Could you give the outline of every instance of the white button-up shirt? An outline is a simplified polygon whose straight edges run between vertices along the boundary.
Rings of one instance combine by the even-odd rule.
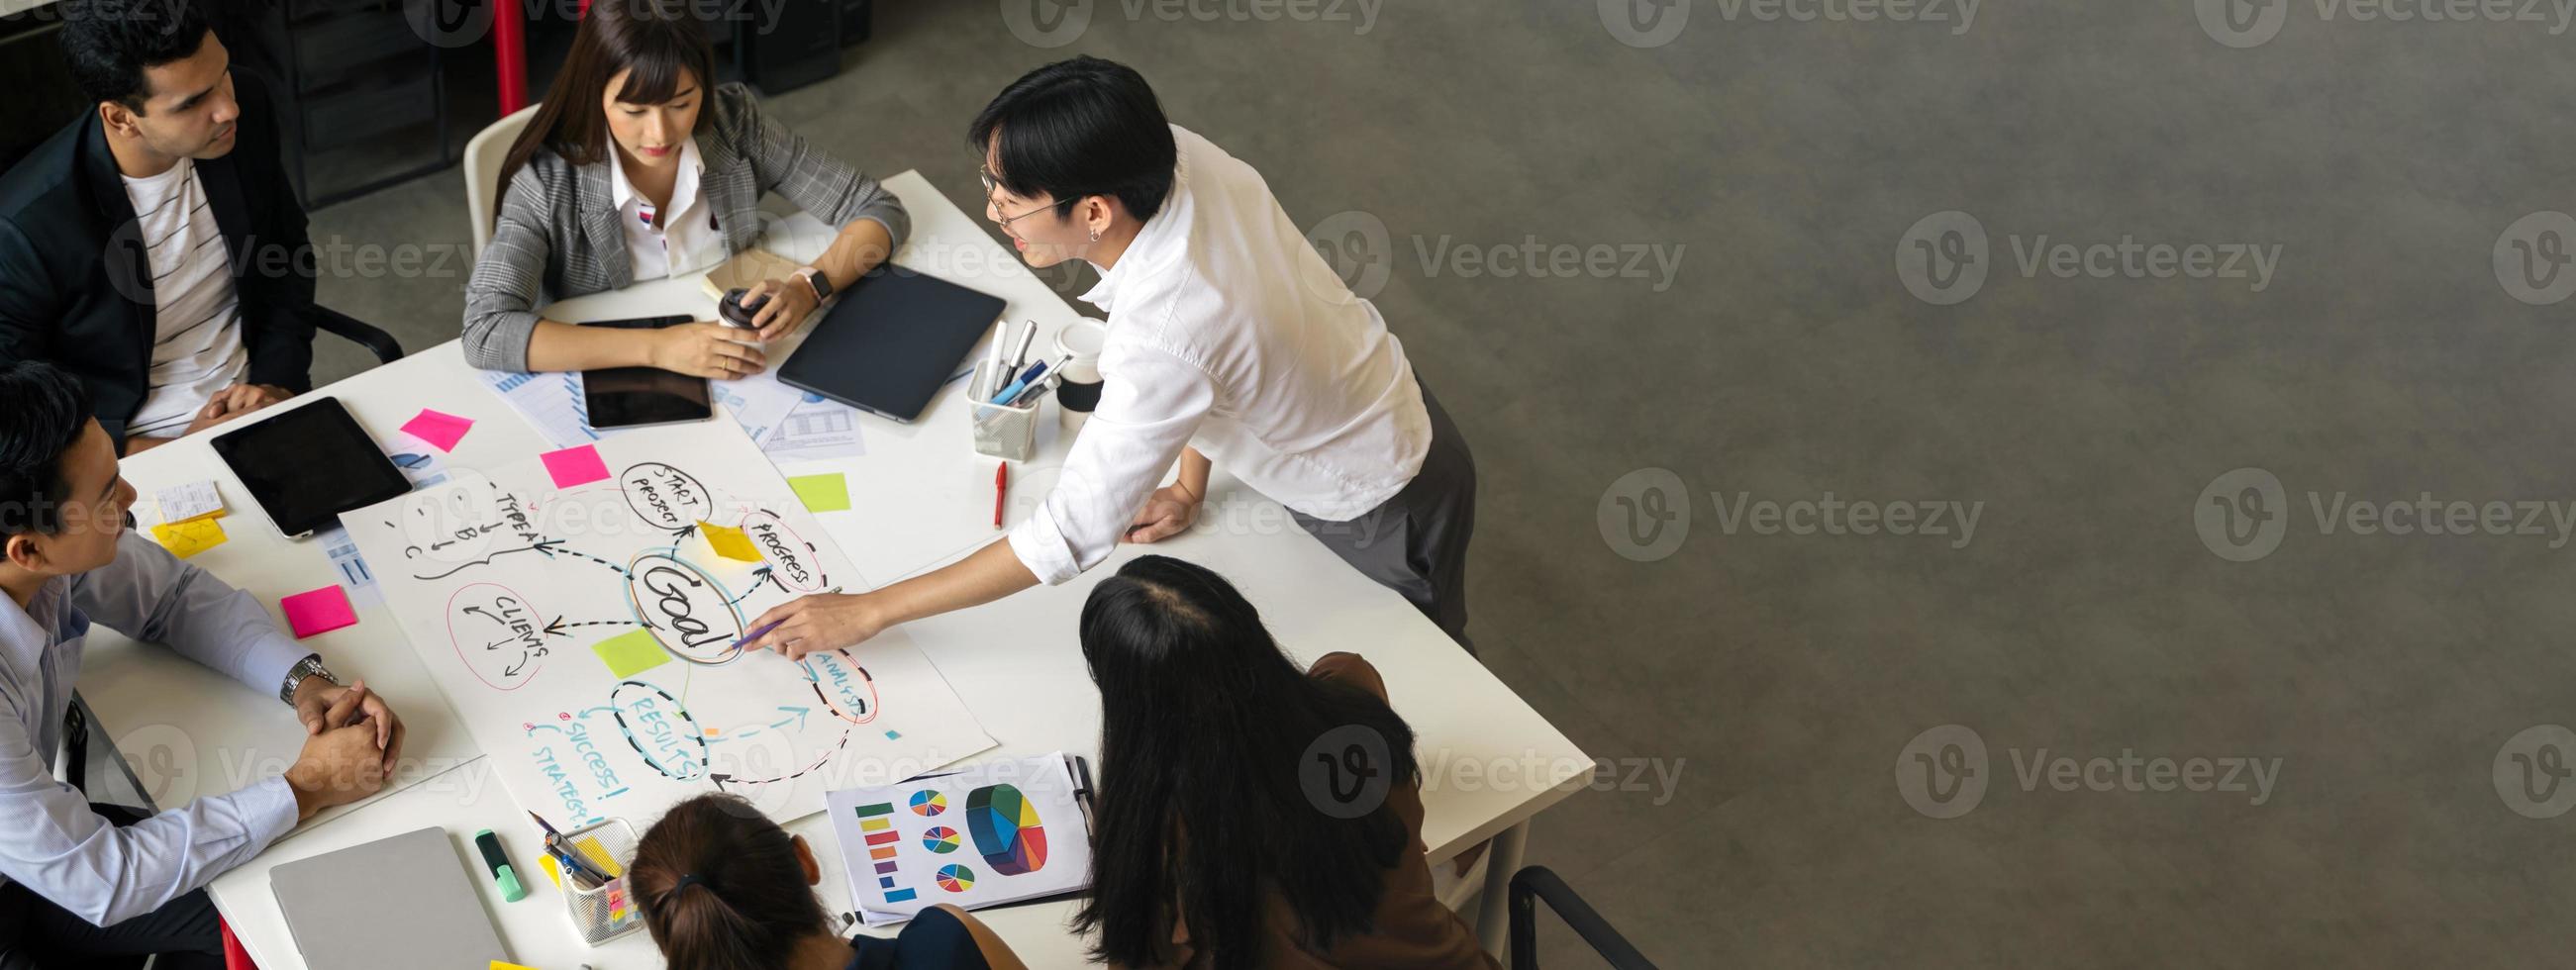
[[[1173,125],[1179,155],[1171,194],[1085,300],[1108,311],[1108,331],[1099,362],[1103,396],[1077,438],[1055,487],[1007,538],[1019,560],[1048,585],[1062,582],[1105,559],[1180,454],[1192,444],[1252,487],[1297,512],[1328,521],[1348,521],[1397,495],[1420,469],[1432,433],[1413,369],[1373,303],[1353,295],[1278,203],[1257,171],[1191,131]]]
[[[639,282],[686,274],[714,266],[726,257],[724,235],[716,224],[713,209],[702,197],[700,177],[703,166],[694,137],[683,143],[669,203],[657,210],[634,188],[623,169],[623,157],[612,145],[610,170],[613,196],[629,252],[632,279]]]
[[[250,859],[297,823],[294,794],[281,777],[268,778],[232,794],[198,799],[122,829],[92,811],[86,795],[54,779],[52,767],[90,624],[95,620],[139,640],[162,643],[255,689],[244,701],[272,703],[290,668],[310,654],[280,632],[257,601],[130,532],[119,539],[117,559],[100,570],[48,582],[22,610],[12,597],[0,596],[0,737],[0,883],[15,882],[95,925],[109,925],[149,913]]]

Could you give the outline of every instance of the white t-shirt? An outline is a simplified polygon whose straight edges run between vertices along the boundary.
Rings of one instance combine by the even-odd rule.
[[[612,201],[618,209],[627,244],[633,281],[640,282],[682,275],[716,265],[725,258],[724,238],[700,189],[701,160],[694,137],[683,144],[669,203],[657,210],[634,187],[623,170],[622,156],[611,150]]]
[[[230,250],[223,240],[192,159],[183,159],[166,172],[146,178],[121,178],[148,249],[156,306],[156,325],[146,399],[128,426],[128,436],[172,437],[180,434],[217,391],[245,380],[248,364],[234,282],[228,270]]]

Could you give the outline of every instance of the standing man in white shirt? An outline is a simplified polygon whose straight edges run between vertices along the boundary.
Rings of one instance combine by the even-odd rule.
[[[82,380],[111,439],[127,454],[220,423],[309,388],[316,275],[305,216],[280,162],[278,129],[255,80],[233,75],[229,53],[192,0],[66,0],[61,42],[71,74],[95,104],[0,177],[0,361],[44,359]]]
[[[399,756],[405,733],[398,717],[361,682],[343,688],[321,666],[319,658],[278,631],[259,602],[126,529],[126,514],[136,491],[120,477],[113,445],[91,413],[83,387],[66,373],[40,361],[0,365],[0,501],[0,737],[0,970],[77,966],[112,958],[160,954],[163,969],[223,967],[215,913],[202,888],[323,808],[357,800],[379,789]],[[308,732],[300,758],[280,776],[146,816],[92,803],[52,774],[87,635],[94,622],[170,649],[250,686],[254,697],[273,697],[292,708]]]
[[[988,213],[1033,268],[1080,258],[1097,267],[1102,280],[1082,298],[1108,311],[1108,334],[1099,362],[1104,391],[1052,491],[1008,537],[940,570],[868,593],[811,595],[774,608],[753,623],[778,627],[752,643],[794,657],[862,642],[889,626],[991,601],[1040,583],[1060,584],[1105,559],[1119,541],[1152,542],[1183,532],[1198,519],[1213,461],[1224,460],[1242,481],[1288,507],[1301,525],[1363,573],[1396,591],[1472,651],[1466,635],[1465,554],[1473,525],[1475,469],[1464,440],[1420,382],[1374,304],[1351,293],[1280,206],[1257,171],[1196,134],[1168,123],[1144,78],[1122,64],[1082,57],[1038,68],[1006,88],[974,121],[969,141],[984,152]],[[1178,460],[1176,483],[1156,488]]]

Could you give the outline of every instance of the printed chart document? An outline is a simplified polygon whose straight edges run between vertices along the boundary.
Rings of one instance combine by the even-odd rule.
[[[1088,889],[1091,854],[1087,774],[1077,759],[1058,753],[1028,759],[977,764],[959,771],[895,784],[828,792],[828,810],[848,868],[854,906],[869,927],[901,922],[930,906],[947,902],[969,910]]]

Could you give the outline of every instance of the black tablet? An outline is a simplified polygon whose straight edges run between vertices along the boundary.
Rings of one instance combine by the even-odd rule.
[[[865,276],[844,294],[777,373],[781,382],[903,423],[916,418],[1004,309],[1004,300],[902,267],[886,266]]]
[[[337,515],[409,493],[410,482],[335,397],[301,399],[291,409],[213,438],[210,444],[282,534],[295,539],[338,525]]]
[[[708,380],[649,367],[625,367],[582,371],[586,421],[592,429],[611,429],[707,420],[714,415]],[[628,329],[658,329],[692,321],[687,315],[585,322],[580,325]]]
[[[594,429],[610,429],[706,420],[713,416],[711,390],[707,380],[650,367],[628,367],[584,371],[582,377],[588,423]]]

